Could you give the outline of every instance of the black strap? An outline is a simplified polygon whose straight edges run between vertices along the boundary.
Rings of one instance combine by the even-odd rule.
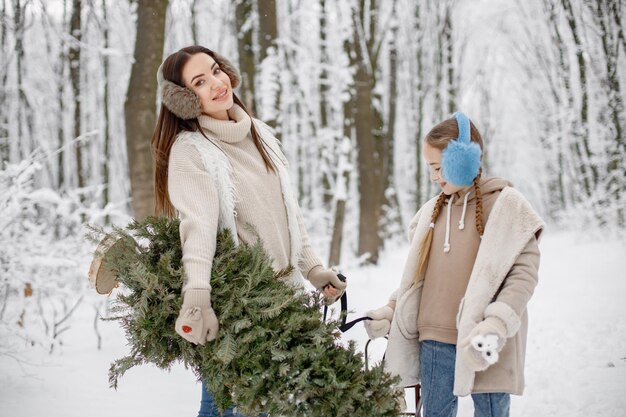
[[[341,301],[341,309],[342,325],[344,325],[346,320],[347,314],[347,290],[346,292],[345,290],[340,299]],[[324,305],[323,321],[326,322],[328,309],[328,305]],[[341,282],[346,282],[347,279],[343,274],[339,273],[338,272],[337,276]],[[333,284],[328,284],[329,285],[333,286],[331,285]]]
[[[368,320],[372,320],[372,318],[365,316],[364,316],[357,319],[351,321],[345,324],[345,320],[339,328],[340,332],[346,332],[346,331],[351,329],[354,325],[362,321]]]
[[[341,304],[341,324],[339,327],[340,332],[345,332],[350,329],[359,322],[366,320],[371,320],[371,318],[365,316],[355,320],[346,323],[348,311],[347,292],[346,290],[340,298]],[[325,322],[327,317],[328,307],[327,305],[324,306],[323,321]],[[342,282],[346,282],[347,278],[343,274],[339,273],[337,276]]]

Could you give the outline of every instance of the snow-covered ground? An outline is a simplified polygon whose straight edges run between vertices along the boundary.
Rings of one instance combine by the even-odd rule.
[[[513,397],[511,416],[626,417],[626,245],[618,240],[589,242],[567,233],[547,234],[541,244],[542,260],[539,285],[529,307],[530,323],[526,370],[526,391],[523,397]],[[123,334],[115,322],[101,322],[99,326],[104,339],[101,350],[96,349],[97,341],[93,328],[94,308],[84,302],[64,340],[64,345],[52,355],[26,346],[20,354],[24,363],[19,364],[12,358],[0,355],[0,417],[55,417],[194,416],[197,411],[201,389],[191,372],[179,366],[166,373],[148,365],[131,370],[121,379],[118,391],[108,388],[107,372],[111,361],[124,355],[127,351]],[[354,312],[348,318],[355,318],[367,310],[382,305],[397,284],[406,254],[406,247],[387,251],[379,266],[345,271],[349,278],[349,305]],[[364,347],[367,337],[362,326],[358,325],[343,336],[358,341],[360,348]],[[370,357],[375,361],[382,357],[385,341],[378,341],[371,344]],[[458,416],[472,416],[472,406],[469,398],[462,398]]]

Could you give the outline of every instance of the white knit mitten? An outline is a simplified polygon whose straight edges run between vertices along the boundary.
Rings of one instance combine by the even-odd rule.
[[[389,333],[391,322],[393,318],[394,310],[391,304],[388,304],[378,309],[369,311],[365,315],[372,319],[364,321],[364,325],[367,333],[370,339],[374,339],[385,336]]]
[[[198,289],[189,289],[184,293],[183,304],[175,324],[175,329],[177,333],[185,339],[195,344],[204,345],[206,341],[211,341],[215,339],[219,330],[219,323],[214,311],[211,307],[210,294],[210,290]]]
[[[462,349],[461,356],[470,369],[476,372],[484,370],[498,361],[499,357],[499,353],[503,348],[506,341],[506,328],[504,322],[496,317],[491,316],[486,318],[481,322],[477,324],[467,337],[461,342],[460,347]]]

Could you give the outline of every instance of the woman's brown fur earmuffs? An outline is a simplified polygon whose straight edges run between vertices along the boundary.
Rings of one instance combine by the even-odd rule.
[[[162,68],[162,63],[157,72],[157,81],[160,94],[163,105],[179,118],[186,120],[198,118],[201,114],[201,107],[199,99],[193,91],[185,87],[164,79]],[[237,68],[228,60],[217,53],[213,53],[213,57],[222,71],[228,75],[233,89],[240,84],[241,78]]]

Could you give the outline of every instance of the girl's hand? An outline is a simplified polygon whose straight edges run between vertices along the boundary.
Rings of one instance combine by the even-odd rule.
[[[505,335],[506,334],[504,322],[496,317],[487,317],[482,322],[478,323],[466,338],[461,342],[460,347],[462,349],[461,356],[466,365],[475,372],[482,371],[486,369],[497,362],[499,358],[499,353],[504,346],[506,340]]]
[[[378,309],[369,311],[365,315],[372,320],[365,321],[364,324],[366,331],[370,339],[374,339],[386,336],[389,332],[393,317],[395,304],[390,303]]]

